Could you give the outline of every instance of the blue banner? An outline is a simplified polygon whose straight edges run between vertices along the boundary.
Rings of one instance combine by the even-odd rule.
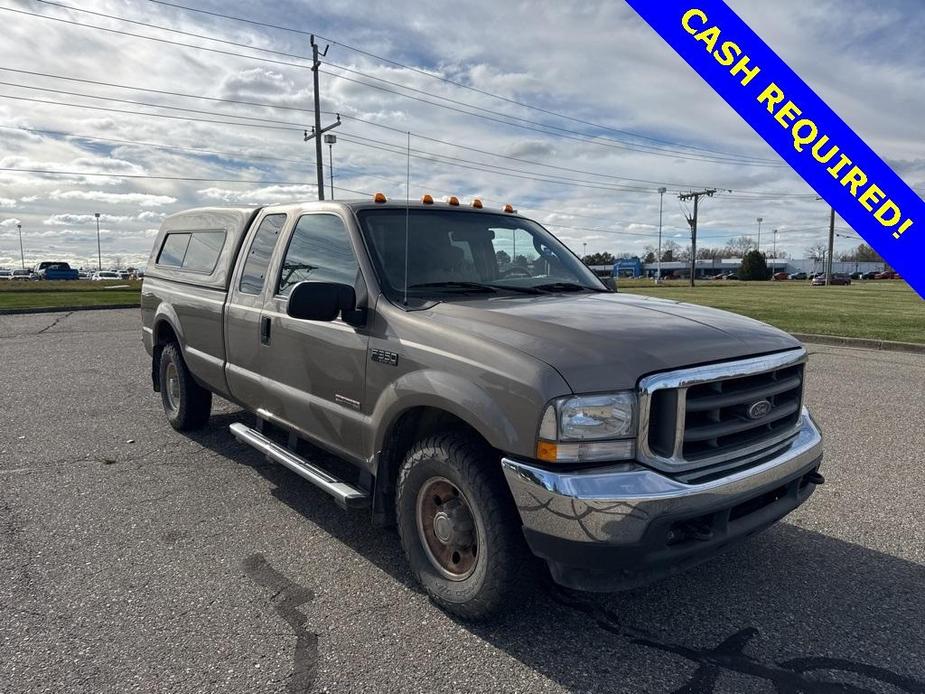
[[[793,169],[925,299],[925,202],[833,112],[722,0],[626,0],[641,17],[778,152]]]

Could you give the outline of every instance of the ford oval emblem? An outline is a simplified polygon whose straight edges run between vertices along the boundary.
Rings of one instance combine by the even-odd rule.
[[[772,405],[767,399],[754,402],[748,407],[747,414],[750,419],[755,420],[760,419],[768,415],[772,409]]]

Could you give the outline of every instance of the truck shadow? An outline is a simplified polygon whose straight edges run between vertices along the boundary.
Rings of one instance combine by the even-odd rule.
[[[828,692],[925,692],[925,567],[785,522],[706,564],[643,589],[608,595],[576,593],[555,587],[548,581],[525,581],[519,607],[490,625],[460,625],[545,677],[570,690],[593,692],[671,691],[692,693],[722,691]],[[243,419],[240,413],[214,415],[210,428],[194,437],[203,445],[251,467],[275,486],[272,495],[410,589],[420,591],[405,565],[395,531],[371,527],[366,513],[345,514],[323,493],[282,466],[271,463],[227,434],[227,424]]]

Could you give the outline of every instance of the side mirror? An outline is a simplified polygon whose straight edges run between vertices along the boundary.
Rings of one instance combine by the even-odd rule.
[[[350,285],[338,283],[305,281],[296,284],[289,296],[287,307],[287,314],[291,317],[304,320],[321,321],[334,321],[342,312],[346,314],[356,310],[356,296],[354,288]]]

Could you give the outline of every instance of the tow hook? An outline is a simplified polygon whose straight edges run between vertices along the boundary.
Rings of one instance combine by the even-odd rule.
[[[816,485],[821,485],[825,483],[825,479],[823,475],[815,470],[808,473],[804,476],[804,480],[808,483]]]

